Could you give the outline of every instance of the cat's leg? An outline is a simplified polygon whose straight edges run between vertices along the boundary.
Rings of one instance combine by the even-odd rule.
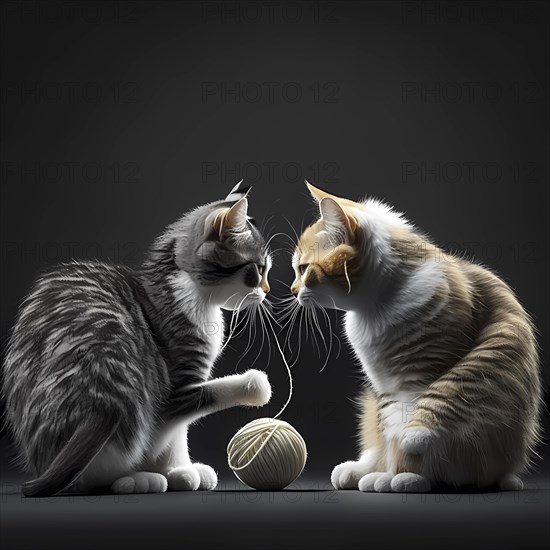
[[[333,470],[331,476],[331,482],[336,489],[358,489],[360,480],[368,475],[377,475],[385,473],[379,471],[383,465],[383,442],[380,436],[378,421],[378,411],[379,401],[373,392],[369,391],[363,396],[360,432],[362,444],[364,450],[357,461],[347,461],[336,466]]]
[[[167,443],[161,454],[155,459],[153,468],[165,475],[168,481],[168,489],[181,491],[186,490],[213,490],[217,484],[217,474],[210,466],[200,463],[192,463],[189,456],[187,435],[189,423],[212,413],[236,406],[262,406],[269,402],[271,395],[271,389],[267,376],[264,372],[251,369],[242,374],[232,375],[211,380],[195,386],[188,391],[200,391],[200,397],[192,413],[186,412],[182,421],[173,420],[175,427],[171,428]],[[161,435],[159,439],[167,439]],[[172,413],[177,419],[177,414]]]
[[[260,407],[268,403],[271,397],[271,388],[266,373],[252,369],[242,374],[231,375],[207,381],[197,386],[201,393],[200,404],[194,412],[192,418],[194,420],[219,411],[236,406]]]
[[[386,459],[388,466],[387,471],[370,473],[361,478],[358,485],[359,490],[365,492],[429,492],[431,488],[430,480],[428,476],[423,474],[424,470],[421,457],[412,457],[405,455],[394,443],[388,445],[388,455]]]
[[[402,433],[399,442],[403,465],[401,473],[420,474],[431,480],[458,486],[472,484],[484,487],[496,484],[505,489],[521,488],[521,480],[516,476],[527,464],[530,444],[536,439],[537,405],[535,385],[528,378],[518,379],[518,361],[524,360],[516,350],[524,348],[529,339],[529,333],[522,334],[525,327],[503,322],[485,328],[479,339],[479,344],[467,354],[451,369],[427,387],[417,399],[409,421]],[[412,461],[417,465],[413,468],[407,467]],[[404,488],[396,480],[396,489]]]
[[[166,446],[158,456],[151,463],[151,469],[159,472],[166,476],[169,490],[181,491],[196,490],[213,490],[217,485],[217,474],[210,466],[200,463],[192,463],[188,449],[188,423],[181,423],[168,430],[169,434],[159,434],[157,444],[162,444],[162,440],[167,441]]]
[[[384,458],[381,464],[385,467],[372,470],[359,480],[358,489],[364,492],[415,492],[426,491],[430,489],[430,482],[422,475],[422,457],[418,456],[421,451],[415,447],[415,455],[406,455],[400,446],[400,442],[404,441],[413,444],[419,444],[422,433],[418,434],[414,431],[410,430],[411,442],[403,436],[408,424],[408,416],[414,395],[400,397],[406,401],[398,400],[395,396],[383,394],[376,398],[370,397],[372,405],[370,426],[364,419],[364,427],[367,431],[366,436],[372,438],[372,433],[385,443],[378,445],[384,449]],[[374,410],[374,402],[378,405]],[[414,439],[413,435],[419,436]]]
[[[113,492],[117,494],[142,493],[158,493],[165,492],[167,488],[167,480],[165,476],[155,471],[136,471],[136,462],[128,452],[115,445],[109,444],[95,457],[82,474],[71,489],[72,492],[86,493],[97,487],[110,487]]]

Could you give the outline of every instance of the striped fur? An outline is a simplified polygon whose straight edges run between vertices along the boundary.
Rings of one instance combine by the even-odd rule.
[[[304,307],[319,305],[346,310],[345,332],[366,376],[366,388],[361,407],[360,439],[362,450],[359,460],[342,463],[333,470],[332,481],[337,488],[358,488],[365,491],[426,491],[435,483],[486,486],[497,484],[508,489],[522,486],[517,476],[527,469],[540,434],[541,386],[535,330],[531,320],[507,284],[486,268],[441,250],[400,215],[378,201],[351,202],[310,186],[312,194],[320,203],[321,219],[308,228],[301,237],[294,257],[296,276],[292,289]]]
[[[9,343],[3,371],[3,394],[6,400],[7,423],[12,432],[23,464],[35,478],[23,486],[27,495],[48,495],[69,487],[73,490],[86,491],[96,486],[112,486],[116,492],[146,492],[179,489],[213,488],[217,477],[209,466],[191,464],[187,448],[187,425],[206,414],[235,405],[261,406],[269,400],[270,390],[265,374],[256,371],[212,380],[212,368],[219,353],[223,332],[222,309],[244,308],[265,298],[270,260],[263,237],[247,217],[247,191],[235,187],[227,199],[203,206],[185,214],[155,241],[141,270],[91,261],[73,261],[41,275],[22,304]]]

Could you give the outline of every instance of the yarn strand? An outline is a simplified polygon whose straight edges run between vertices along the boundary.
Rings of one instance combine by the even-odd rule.
[[[271,332],[282,360],[286,367],[289,381],[289,393],[286,401],[278,413],[272,418],[261,418],[248,423],[237,432],[230,441],[227,447],[228,464],[238,479],[243,483],[257,490],[282,490],[301,475],[307,460],[307,447],[301,435],[288,423],[279,419],[292,399],[293,389],[293,383],[292,372],[281,347],[274,327],[268,314],[266,317],[265,329]]]
[[[276,424],[271,430],[268,435],[261,444],[255,451],[251,458],[244,464],[238,466],[232,463],[232,457],[229,457],[229,466],[235,471],[241,470],[245,468],[251,464],[255,459],[271,438],[277,430],[278,426]],[[258,440],[264,435],[263,428],[258,431],[258,432],[249,444],[244,450],[239,450],[239,457],[237,457],[237,460],[245,456],[248,452],[254,448]]]
[[[289,381],[289,392],[287,400],[277,414],[272,418],[276,419],[281,416],[284,411],[290,402],[292,398],[293,390],[293,380],[291,370],[287,362],[278,340],[273,326],[268,316],[266,316],[270,328],[273,336],[275,340],[276,345],[282,360],[286,367]]]

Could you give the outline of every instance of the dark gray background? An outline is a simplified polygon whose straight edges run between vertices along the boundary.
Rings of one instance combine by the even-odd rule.
[[[548,384],[548,153],[549,147],[548,76],[549,47],[548,8],[544,2],[307,2],[75,2],[6,2],[2,4],[1,63],[1,331],[3,347],[19,302],[39,270],[72,257],[95,257],[138,266],[151,239],[188,208],[222,197],[241,176],[253,186],[250,212],[273,232],[298,230],[313,218],[314,209],[302,183],[304,178],[350,199],[373,195],[389,201],[447,249],[461,251],[495,269],[515,289],[539,327],[545,380]],[[327,487],[332,466],[355,455],[355,410],[352,400],[360,388],[359,369],[344,346],[338,359],[335,348],[325,369],[308,343],[294,369],[295,395],[284,416],[305,436],[309,450],[307,474],[320,488]],[[212,464],[231,485],[224,448],[238,427],[258,415],[257,411],[234,410],[206,419],[190,433],[193,457]],[[266,368],[274,387],[273,403],[258,413],[264,416],[274,415],[287,397],[288,386],[282,360],[262,354],[255,367]],[[275,296],[289,293],[276,279],[292,283],[287,250],[280,250],[272,275]],[[219,374],[231,373],[247,339],[237,341],[218,365]],[[289,248],[289,240],[278,236],[273,247]],[[255,351],[238,365],[242,371],[254,360]]]

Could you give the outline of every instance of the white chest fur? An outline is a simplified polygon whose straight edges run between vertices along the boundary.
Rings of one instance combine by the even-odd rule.
[[[174,294],[174,299],[179,306],[194,324],[206,342],[207,348],[208,360],[212,366],[219,352],[223,338],[224,325],[223,318],[223,314],[220,307],[211,305],[208,296],[203,294],[196,286],[187,273],[181,271],[177,275],[172,277],[171,284]]]
[[[384,336],[375,336],[365,320],[359,314],[352,312],[346,313],[345,328],[348,340],[361,364],[363,371],[378,394],[394,394],[399,391],[399,379],[396,378],[388,371],[387,364],[381,352],[380,340]]]
[[[393,374],[389,371],[388,364],[380,350],[384,347],[379,345],[383,336],[378,336],[375,340],[366,323],[356,313],[348,312],[346,316],[346,333],[349,341],[352,346],[364,372],[377,394],[384,395],[384,400],[392,402],[381,410],[381,420],[385,439],[393,439],[399,436],[412,417],[416,408],[415,404],[418,397],[418,392],[403,391],[401,388],[403,380],[400,376]]]
[[[223,341],[224,325],[223,312],[218,308],[212,310],[205,315],[205,319],[202,330],[206,342],[209,362],[213,364],[218,355]]]

